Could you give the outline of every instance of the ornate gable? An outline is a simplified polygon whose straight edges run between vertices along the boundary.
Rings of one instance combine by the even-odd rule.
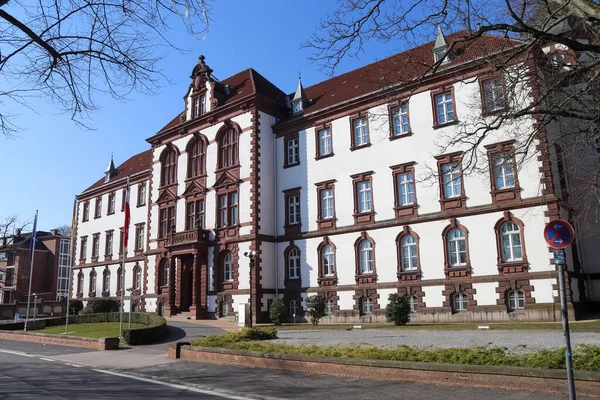
[[[168,187],[170,188],[161,189],[159,192],[159,196],[156,202],[159,204],[168,202],[173,201],[177,198],[174,187]]]
[[[183,194],[184,197],[191,197],[199,195],[202,195],[206,193],[206,189],[204,183],[204,179],[200,180],[197,180],[191,181],[187,183],[187,186]]]
[[[236,176],[230,171],[224,171],[219,175],[218,175],[216,180],[213,186],[214,189],[225,188],[229,187],[230,186],[237,186],[240,182],[240,181],[237,176]]]

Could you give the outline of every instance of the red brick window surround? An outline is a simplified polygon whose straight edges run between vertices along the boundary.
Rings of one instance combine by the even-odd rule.
[[[319,264],[318,279],[319,286],[333,286],[337,284],[336,252],[336,246],[331,242],[329,238],[325,237],[322,243],[317,248]]]
[[[143,182],[138,185],[138,187],[137,206],[139,207],[144,206],[146,205],[147,197],[147,191],[146,182]]]
[[[479,79],[480,90],[482,105],[482,113],[485,115],[489,115],[505,111],[508,107],[506,83],[500,75],[491,75]]]
[[[459,224],[455,218],[452,218],[449,225],[442,231],[445,261],[444,270],[447,278],[452,279],[450,278],[471,277],[471,266],[468,239],[468,231],[464,226]]]
[[[362,232],[360,237],[354,242],[355,256],[355,279],[357,284],[363,284],[376,283],[377,279],[375,249],[375,242],[366,232]]]
[[[332,229],[336,228],[336,224],[335,197],[335,180],[328,181],[322,182],[315,184],[317,189],[317,199],[318,203],[317,207],[318,213],[318,218],[317,222],[319,230]]]
[[[188,155],[187,178],[190,179],[200,177],[206,175],[206,146],[207,148],[206,140],[201,136],[194,136],[189,142],[186,151]]]
[[[458,123],[454,90],[453,86],[448,87],[442,87],[431,91],[431,97],[433,113],[433,128],[436,129]]]
[[[356,150],[361,148],[368,147],[371,145],[370,141],[368,112],[364,111],[354,115],[350,117],[351,133],[351,151]]]
[[[513,216],[510,212],[506,211],[501,219],[496,222],[494,229],[496,236],[497,260],[498,270],[501,275],[505,275],[517,273],[528,273],[528,264],[524,236],[524,225],[521,220]]]
[[[298,247],[294,245],[287,247],[285,254],[286,266],[286,280],[300,280],[301,276],[301,255],[300,251]]]
[[[219,148],[218,153],[218,169],[233,167],[238,165],[239,155],[238,151],[239,151],[238,143],[239,135],[238,130],[232,126],[227,126],[222,128],[217,135],[217,139]]]
[[[514,140],[503,142],[484,146],[487,151],[490,175],[492,203],[499,203],[516,200],[521,201],[521,196],[515,154]]]
[[[95,205],[94,218],[96,219],[101,218],[102,208],[102,197],[100,196],[98,197],[97,197],[95,201]]]
[[[407,102],[401,102],[397,104],[390,104],[388,107],[389,129],[389,136],[390,140],[394,140],[400,138],[409,136],[412,134],[410,126],[409,107]]]
[[[107,215],[110,215],[115,213],[115,200],[116,196],[115,192],[112,192],[108,194],[108,198]]]
[[[466,198],[462,166],[462,152],[457,152],[434,157],[437,159],[440,193],[440,202],[442,211],[458,209],[466,209]]]
[[[353,175],[351,177],[353,181],[354,195],[354,220],[355,224],[372,223],[375,215],[373,195],[373,187],[372,178],[373,170],[359,174]]]
[[[173,205],[171,206],[164,207],[159,210],[159,238],[165,238],[169,234],[171,230],[175,229],[176,207]]]
[[[299,186],[298,188],[294,188],[283,191],[284,195],[285,209],[285,223],[284,228],[286,234],[293,234],[301,232],[301,212],[300,193],[301,189]]]
[[[390,167],[392,171],[394,186],[394,207],[396,219],[407,216],[416,216],[418,208],[415,179],[414,162],[410,162],[393,166]]]
[[[419,246],[419,236],[408,226],[404,226],[402,232],[400,232],[396,238],[397,256],[397,276],[399,281],[412,281],[421,279],[421,272]]]
[[[161,186],[165,186],[172,185],[177,183],[177,170],[178,152],[176,148],[172,145],[168,145],[163,151],[160,158],[161,166]]]
[[[232,191],[232,192],[220,194],[217,197],[217,226],[220,228],[238,226],[239,224],[239,211],[238,213],[239,202],[238,191]]]
[[[315,128],[315,136],[316,138],[315,142],[316,154],[315,159],[319,159],[332,156],[334,155],[333,146],[333,142],[332,129],[331,124],[324,124]]]
[[[298,132],[284,139],[285,152],[284,157],[284,168],[292,167],[300,164],[300,145]]]
[[[89,200],[88,200],[83,203],[82,219],[82,223],[83,222],[89,221],[89,212],[90,204]]]
[[[205,225],[205,198],[189,201],[186,205],[186,230],[204,229]]]

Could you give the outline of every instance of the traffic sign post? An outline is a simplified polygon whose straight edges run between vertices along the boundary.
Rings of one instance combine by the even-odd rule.
[[[565,339],[566,348],[565,355],[568,381],[569,397],[570,400],[576,400],[572,362],[572,353],[568,320],[568,315],[566,295],[565,274],[565,253],[563,249],[571,244],[574,238],[574,232],[573,228],[568,222],[560,220],[556,220],[548,223],[544,231],[544,238],[549,245],[554,248],[554,264],[558,267],[559,279],[559,285],[561,308],[563,331]]]

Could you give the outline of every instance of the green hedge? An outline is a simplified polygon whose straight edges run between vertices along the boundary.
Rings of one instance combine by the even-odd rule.
[[[134,313],[132,315],[132,322],[142,323],[148,325],[142,328],[128,329],[123,331],[124,340],[125,340],[127,344],[134,345],[147,344],[160,341],[166,338],[168,332],[165,318],[157,315]],[[143,316],[144,318],[135,318],[136,314],[139,316]],[[149,322],[147,324],[144,320],[145,319]]]

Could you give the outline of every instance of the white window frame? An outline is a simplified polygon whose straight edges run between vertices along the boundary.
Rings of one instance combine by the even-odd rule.
[[[466,235],[460,228],[454,228],[449,231],[447,235],[448,257],[448,262],[450,267],[459,267],[467,265],[467,248]],[[464,242],[464,250],[460,250],[460,242]],[[461,261],[461,257],[464,253],[464,262]],[[454,255],[456,261],[454,264],[452,261]],[[458,232],[458,236],[453,234]]]
[[[358,212],[359,214],[371,212],[373,210],[372,197],[372,186],[370,180],[365,180],[357,182],[357,189],[356,187],[358,198]]]
[[[298,305],[296,300],[291,300],[289,306],[290,311],[290,315],[293,316],[298,315]]]
[[[468,307],[468,298],[466,294],[461,292],[462,293],[455,293],[453,296],[453,311],[457,313],[459,312],[463,312],[467,311]]]
[[[325,245],[321,251],[321,254],[323,266],[323,276],[335,276],[335,253],[332,245]]]
[[[239,220],[239,212],[238,208],[239,200],[238,192],[236,190],[235,192],[231,192],[229,195],[230,199],[229,210],[230,218],[229,222],[231,226],[234,226],[238,224]]]
[[[455,111],[454,109],[452,91],[442,93],[434,95],[435,106],[435,110],[437,117],[437,124],[441,125],[455,121]]]
[[[516,183],[512,157],[506,154],[502,154],[493,156],[493,162],[494,178],[496,189],[497,190],[511,189],[515,187]],[[509,182],[512,180],[512,183]]]
[[[326,219],[332,219],[334,216],[334,199],[333,188],[328,188],[320,190],[321,212],[321,219],[325,220]]]
[[[334,308],[334,304],[333,300],[329,299],[326,299],[325,302],[325,313],[326,315],[330,315],[333,314]]]
[[[233,275],[234,270],[233,263],[233,258],[232,253],[227,253],[227,254],[224,259],[223,263],[224,281],[227,282],[231,282],[234,280]]]
[[[402,237],[400,245],[401,249],[401,265],[402,271],[414,271],[418,269],[418,264],[417,245],[415,237],[412,235],[408,234]],[[414,254],[412,253],[414,248]]]
[[[483,99],[485,106],[485,112],[492,112],[506,108],[506,102],[504,90],[501,80],[497,79],[489,79],[482,82]]]
[[[332,144],[331,128],[326,128],[318,131],[319,141],[319,156],[323,157],[329,155],[333,153]]]
[[[405,104],[392,108],[393,136],[399,136],[407,134],[410,132],[408,114],[408,106]]]
[[[414,204],[414,177],[412,171],[407,171],[409,172],[398,173],[396,178],[397,180],[397,190],[398,202],[399,206],[406,206]]]
[[[369,274],[374,272],[374,247],[372,243],[368,240],[362,240],[359,244],[359,256],[360,270],[360,274]]]
[[[140,183],[138,193],[139,194],[138,203],[139,206],[145,206],[146,204],[146,183],[144,182],[142,183]]]
[[[294,137],[296,138],[288,139],[286,143],[287,151],[287,164],[290,165],[294,165],[299,163],[299,137]]]
[[[502,261],[504,262],[523,261],[523,244],[521,238],[521,229],[517,224],[511,221],[507,221],[502,224],[500,229],[501,255]],[[516,253],[519,248],[520,256]]]
[[[363,315],[371,314],[373,311],[373,304],[374,306],[373,299],[366,297],[361,299],[361,310]]]
[[[299,195],[288,196],[288,225],[294,225],[300,223],[300,204]]]
[[[418,298],[415,296],[408,296],[409,306],[410,304],[411,313],[413,313],[417,312],[418,304]]]
[[[521,310],[525,308],[525,296],[523,291],[519,290],[512,290],[507,293],[508,301],[508,311],[514,311]]]
[[[462,182],[460,166],[458,162],[452,162],[442,165],[443,187],[444,198],[447,199],[461,197],[462,195]]]
[[[367,145],[369,142],[368,128],[367,117],[360,117],[362,118],[357,118],[353,120],[353,124],[354,146],[357,147]]]
[[[289,279],[300,279],[300,254],[298,248],[294,248],[289,251],[288,256],[288,267]]]

